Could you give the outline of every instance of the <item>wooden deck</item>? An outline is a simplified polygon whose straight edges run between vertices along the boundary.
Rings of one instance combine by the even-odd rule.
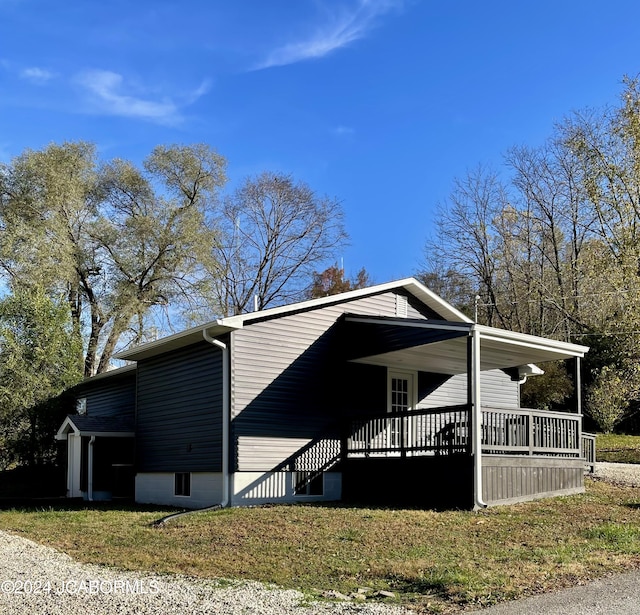
[[[509,503],[554,495],[574,494],[584,491],[584,472],[595,463],[595,438],[590,434],[582,434],[582,416],[578,414],[527,409],[508,409],[483,407],[481,432],[482,496],[487,504]],[[452,485],[470,485],[472,466],[462,460],[472,458],[470,408],[466,405],[412,411],[401,415],[387,414],[357,419],[352,422],[346,445],[347,484],[354,486],[373,474],[387,484],[401,484],[408,488],[418,471],[426,487],[438,477],[432,485],[434,491],[450,490]],[[413,479],[403,482],[401,475],[411,474]],[[456,502],[465,502],[469,499],[464,493]],[[394,489],[396,498],[405,490]],[[430,498],[416,503],[432,503]]]

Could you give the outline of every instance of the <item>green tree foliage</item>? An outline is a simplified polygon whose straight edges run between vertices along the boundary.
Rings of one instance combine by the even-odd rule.
[[[256,298],[258,309],[303,298],[309,281],[317,267],[327,262],[344,243],[347,237],[343,222],[343,211],[338,201],[317,195],[304,182],[296,182],[288,175],[265,172],[257,177],[248,179],[225,201],[219,220],[221,240],[214,250],[215,261],[220,265],[213,278],[217,281],[219,301],[224,315],[238,314],[252,309]]]
[[[601,416],[595,405],[606,398],[595,391],[605,391],[605,380],[614,373],[625,395],[637,395],[629,375],[629,366],[640,363],[640,132],[640,87],[637,79],[626,79],[620,104],[600,110],[573,113],[556,126],[551,137],[541,147],[514,147],[505,154],[506,168],[501,172],[480,167],[456,182],[448,200],[440,208],[435,233],[426,248],[429,261],[438,264],[429,271],[453,271],[466,278],[480,296],[480,322],[527,333],[586,344],[596,340],[586,360],[585,385],[593,388],[588,408],[594,417]]]
[[[588,412],[605,433],[611,433],[617,425],[621,423],[628,415],[633,405],[633,400],[637,399],[640,392],[640,367],[636,364],[625,370],[617,369],[611,365],[606,365],[599,370],[590,389],[586,399],[586,404]]]
[[[48,404],[49,400],[61,395],[65,390],[78,382],[82,376],[79,340],[72,330],[68,303],[63,300],[57,302],[38,289],[20,289],[0,301],[0,406],[1,420],[0,451],[0,466],[4,469],[14,463],[42,463],[51,459],[54,448],[52,420],[59,425],[62,419],[59,407]]]
[[[528,378],[521,388],[521,403],[523,407],[552,410],[565,408],[567,401],[574,393],[574,383],[567,371],[567,364],[563,362],[548,362],[543,365],[544,374]]]
[[[370,277],[364,267],[352,278],[344,278],[344,270],[336,265],[334,265],[319,273],[315,272],[313,275],[313,281],[307,295],[308,299],[318,298],[367,287],[371,284]]]
[[[118,344],[123,340],[138,342],[145,338],[145,320],[171,306],[175,312],[207,294],[209,282],[206,270],[212,268],[210,263],[215,237],[210,223],[217,204],[216,193],[225,180],[225,160],[205,145],[157,147],[144,162],[142,170],[125,160],[98,161],[94,145],[80,142],[51,145],[39,151],[27,151],[0,169],[0,220],[3,232],[0,238],[0,265],[12,290],[23,287],[44,289],[55,296],[63,292],[68,303],[76,336],[83,341],[84,374],[91,375],[105,371]]]

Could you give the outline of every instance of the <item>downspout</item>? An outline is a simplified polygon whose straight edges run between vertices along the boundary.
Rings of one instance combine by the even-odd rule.
[[[94,454],[94,445],[96,437],[94,434],[90,438],[88,445],[88,461],[87,459],[88,467],[87,473],[88,475],[88,501],[93,501],[93,476]]]
[[[482,498],[482,431],[481,427],[482,419],[481,403],[480,360],[480,332],[474,324],[471,328],[471,397],[473,417],[472,420],[472,450],[474,462],[474,510],[485,509],[487,505]]]
[[[205,329],[202,331],[204,340],[220,349],[223,353],[222,362],[222,449],[222,491],[223,489],[222,501],[218,506],[223,508],[229,505],[230,497],[229,480],[230,482],[229,469],[230,402],[229,397],[229,386],[230,382],[229,369],[229,349],[227,345],[219,340],[211,337]]]

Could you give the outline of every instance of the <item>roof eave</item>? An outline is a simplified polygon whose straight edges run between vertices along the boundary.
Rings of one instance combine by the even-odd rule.
[[[188,330],[122,351],[115,355],[116,359],[133,361],[137,361],[170,351],[179,349],[185,347],[203,340],[203,334],[206,330],[211,336],[215,337],[243,327],[241,323],[233,324],[231,318],[213,321]]]
[[[568,357],[582,357],[589,351],[589,347],[542,337],[489,327],[482,325],[474,325],[480,333],[482,339],[499,341],[527,347],[553,350]]]

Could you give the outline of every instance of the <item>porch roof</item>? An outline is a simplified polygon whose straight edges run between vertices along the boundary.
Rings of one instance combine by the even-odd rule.
[[[57,440],[66,440],[69,433],[82,436],[119,437],[134,437],[135,434],[134,429],[133,420],[116,417],[92,417],[84,415],[68,415],[55,436]]]
[[[480,370],[519,368],[526,365],[585,356],[588,347],[466,322],[458,322],[346,315],[346,357],[349,361],[421,371],[446,374],[467,373],[467,339],[475,328],[480,337]]]

